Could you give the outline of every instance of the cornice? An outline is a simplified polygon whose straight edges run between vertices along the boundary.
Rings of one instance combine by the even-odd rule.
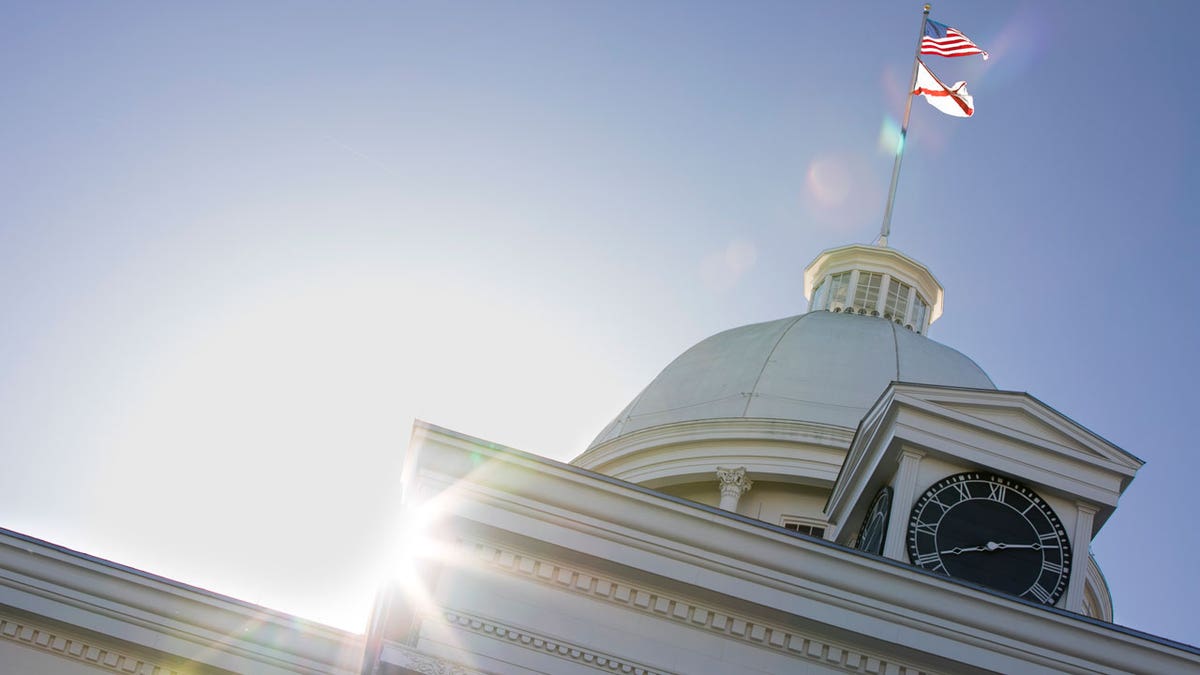
[[[588,449],[570,464],[591,470],[614,474],[611,467],[635,464],[640,456],[653,454],[670,448],[685,448],[702,452],[707,448],[717,451],[737,443],[776,444],[787,447],[793,455],[796,448],[810,447],[814,455],[834,453],[841,455],[849,446],[853,437],[853,430],[834,426],[807,422],[766,418],[742,418],[738,417],[679,422],[645,428],[610,440]],[[786,461],[786,453],[779,457]]]
[[[1028,393],[1023,392],[964,389],[905,383],[895,383],[896,399],[910,406],[922,408],[938,415],[996,433],[1018,437],[1029,443],[1041,445],[1050,450],[1132,475],[1144,462],[1081,425]],[[1039,421],[1047,427],[1065,436],[1086,449],[1087,455],[1080,455],[1079,451],[1056,441],[1031,434],[1025,431],[993,421],[980,414],[972,414],[953,408],[956,404],[985,408],[990,407],[1023,413]]]
[[[89,556],[5,530],[0,533],[0,602],[24,614],[43,616],[49,621],[112,637],[113,641],[231,670],[256,668],[259,672],[352,672],[357,670],[362,652],[362,637]]]
[[[383,646],[380,661],[423,675],[487,675],[485,672],[435,656],[421,652],[411,647],[396,642],[386,641]]]
[[[770,650],[826,667],[854,673],[921,672],[919,668],[884,656],[810,634],[773,622],[656,588],[561,561],[488,542],[460,540],[464,556],[493,570],[619,607],[753,646]],[[487,627],[487,622],[452,611],[446,611],[446,621],[530,645],[523,631],[508,628],[508,633]],[[556,639],[547,649],[563,655],[572,654],[576,660],[589,649]],[[620,659],[606,655],[606,660],[595,664],[617,669]],[[664,672],[634,664],[633,668],[643,668],[646,673]],[[543,646],[534,641],[533,647]]]
[[[0,614],[0,640],[22,645],[61,659],[83,663],[109,672],[142,675],[179,675],[179,671],[160,661],[137,655],[125,650],[119,650],[90,638],[41,625],[37,623]]]
[[[667,672],[608,653],[596,650],[575,642],[514,626],[498,620],[455,610],[446,610],[431,618],[443,621],[451,627],[498,640],[505,641],[532,650],[545,653],[580,664],[603,670],[609,670],[622,673],[636,673],[640,675],[671,675]]]
[[[608,465],[605,472],[615,478],[660,489],[670,485],[710,481],[717,466],[742,465],[759,481],[811,485],[826,488],[831,487],[841,464],[841,452],[815,453],[803,448],[783,448],[772,454],[769,448],[758,448],[748,444],[731,448],[714,446],[641,453],[624,461]]]
[[[439,532],[479,531],[493,539],[542,541],[602,566],[613,565],[662,579],[688,580],[680,585],[806,620],[819,615],[821,624],[835,634],[844,633],[852,641],[883,639],[896,648],[912,649],[930,656],[953,654],[973,665],[1011,671],[1032,666],[1067,671],[1093,671],[1100,663],[1115,669],[1173,671],[1200,668],[1200,649],[1027,602],[988,589],[814,539],[795,536],[765,523],[683,500],[579,468],[524,453],[511,453],[498,446],[455,433],[445,434],[428,425],[421,429],[407,479],[424,501],[437,495],[446,518]]]

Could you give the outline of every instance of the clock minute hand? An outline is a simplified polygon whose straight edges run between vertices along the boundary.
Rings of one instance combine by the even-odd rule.
[[[991,551],[1010,549],[1026,549],[1039,550],[1044,547],[1040,543],[1024,544],[1017,544],[999,543],[990,541],[979,550],[985,549]]]
[[[990,541],[983,545],[967,547],[957,547],[944,551],[939,552],[940,555],[957,555],[968,552],[991,552],[1000,550],[1015,549],[1026,549],[1039,550],[1044,547],[1040,543],[1024,544],[1017,544],[999,543]]]

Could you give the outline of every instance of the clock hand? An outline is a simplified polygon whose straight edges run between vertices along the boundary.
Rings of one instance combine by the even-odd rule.
[[[1026,544],[1015,544],[999,543],[990,541],[985,544],[980,546],[966,547],[957,547],[944,551],[939,552],[940,555],[958,555],[967,552],[972,552],[993,551],[1011,549],[1026,549],[1039,550],[1044,547],[1040,543]]]
[[[939,552],[940,555],[957,555],[965,552],[984,551],[989,550],[986,545],[985,546],[963,547],[955,547],[949,550]]]
[[[991,551],[1009,549],[1026,549],[1039,550],[1043,547],[1041,543],[1023,544],[1018,544],[998,543],[990,541],[985,546],[986,550]]]

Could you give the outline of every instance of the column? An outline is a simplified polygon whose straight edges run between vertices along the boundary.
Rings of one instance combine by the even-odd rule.
[[[1098,511],[1097,507],[1084,502],[1076,502],[1077,509],[1075,526],[1070,535],[1072,554],[1070,578],[1062,607],[1073,612],[1082,613],[1084,608],[1085,583],[1087,574],[1088,560],[1094,517]]]
[[[721,497],[719,505],[720,509],[736,512],[740,497],[752,487],[752,481],[746,477],[746,467],[728,468],[718,467],[716,471],[719,483]]]
[[[925,453],[919,450],[906,447],[902,449],[899,465],[893,485],[894,492],[883,553],[884,557],[904,562],[908,561],[905,545],[909,513],[915,500],[919,465]]]
[[[905,315],[902,319],[902,325],[910,325],[912,322],[912,317],[914,310],[916,296],[916,286],[910,286],[907,298],[907,303]],[[920,326],[914,326],[914,332],[920,332]]]
[[[857,291],[857,286],[860,274],[858,269],[850,271],[850,274],[843,311],[852,310],[854,307],[855,295]]]
[[[874,310],[879,317],[884,317],[886,306],[890,285],[893,281],[892,275],[884,273],[882,276],[880,287]]]

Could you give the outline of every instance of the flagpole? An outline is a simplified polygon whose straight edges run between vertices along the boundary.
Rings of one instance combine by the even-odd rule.
[[[876,243],[883,247],[887,246],[894,201],[906,140],[907,129],[911,111],[914,89],[917,81],[921,44],[924,37],[931,5],[925,3],[922,19],[908,92],[897,151],[894,163],[886,206],[879,237]]]

